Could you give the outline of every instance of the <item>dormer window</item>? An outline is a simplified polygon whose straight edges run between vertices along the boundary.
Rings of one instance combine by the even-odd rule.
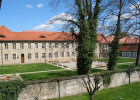
[[[5,36],[4,35],[0,35],[0,38],[5,38]]]
[[[42,35],[42,36],[39,37],[41,38],[46,38],[46,37]]]

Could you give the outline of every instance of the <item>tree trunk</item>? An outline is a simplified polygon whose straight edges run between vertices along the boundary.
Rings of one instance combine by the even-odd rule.
[[[92,95],[90,95],[90,100],[93,100],[94,96],[94,94]]]
[[[138,48],[136,61],[136,66],[140,66],[140,40],[139,38],[139,43]]]

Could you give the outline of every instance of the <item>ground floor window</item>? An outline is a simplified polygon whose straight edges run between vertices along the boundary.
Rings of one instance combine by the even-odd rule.
[[[126,52],[122,52],[122,56],[125,57],[126,56]]]
[[[52,58],[52,53],[49,53],[49,58]]]
[[[35,53],[35,58],[38,59],[38,53]]]
[[[55,56],[55,58],[58,58],[58,53],[56,51]]]
[[[42,53],[42,58],[45,58],[45,53]]]
[[[16,54],[13,54],[13,58],[15,61],[16,57]]]
[[[28,59],[31,59],[31,53],[28,53]]]
[[[8,60],[8,54],[5,54],[5,60]]]

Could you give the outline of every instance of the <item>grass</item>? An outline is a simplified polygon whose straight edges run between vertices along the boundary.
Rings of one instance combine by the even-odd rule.
[[[117,61],[117,63],[121,63],[132,62],[136,62],[136,58],[129,58],[119,57]],[[96,61],[99,61],[108,62],[108,59],[96,59]]]
[[[25,81],[29,81],[38,80],[43,80],[55,78],[62,77],[72,76],[77,75],[77,72],[76,71],[64,70],[66,71],[62,71],[48,72],[39,73],[31,74],[24,74],[20,75]]]
[[[21,74],[20,76],[26,81],[40,80],[44,80],[56,78],[64,77],[73,76],[77,75],[77,71],[75,70],[71,71],[69,70],[65,70],[63,71],[59,71],[49,72],[45,72],[30,74]],[[103,72],[104,70],[97,69],[93,69],[88,73],[91,74],[92,73]]]
[[[39,63],[37,64],[30,64],[16,65],[12,65],[0,66],[0,74],[9,74],[18,73],[31,72],[40,71],[55,70],[62,69],[62,68],[48,64],[44,63]]]
[[[128,85],[124,85],[119,87],[107,89],[102,90],[98,91],[95,93],[95,97],[94,100],[140,100],[140,82],[136,82],[138,83],[133,83]],[[79,95],[68,97],[63,98],[59,99],[53,99],[56,100],[89,100],[89,97],[87,93],[81,95]]]

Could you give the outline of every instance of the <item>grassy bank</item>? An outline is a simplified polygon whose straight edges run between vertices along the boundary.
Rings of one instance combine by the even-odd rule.
[[[140,82],[136,82],[138,83],[133,83],[131,84],[118,87],[114,88],[107,89],[103,90],[97,91],[95,95],[95,99],[93,100],[140,100]],[[53,99],[56,100],[89,100],[89,97],[87,93],[85,94],[79,95],[68,97],[63,98],[59,99]]]

